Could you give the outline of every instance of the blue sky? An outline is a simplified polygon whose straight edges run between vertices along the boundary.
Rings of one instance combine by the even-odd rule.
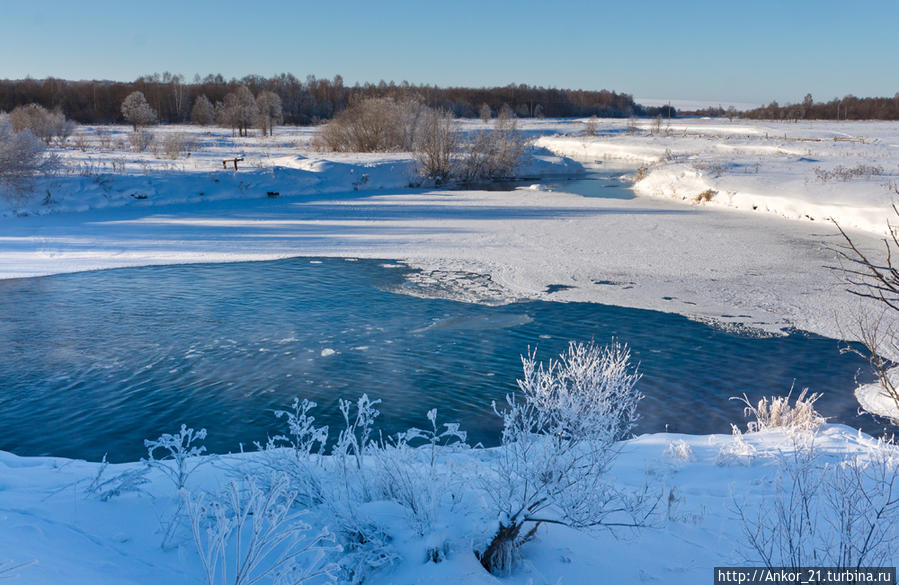
[[[830,1],[782,0],[668,2],[646,1],[511,2],[459,0],[449,3],[388,1],[187,1],[118,2],[95,0],[0,1],[0,78],[47,77],[131,80],[143,74],[167,71],[186,75],[220,73],[227,77],[290,72],[302,79],[308,74],[330,78],[340,73],[347,82],[388,80],[470,86],[503,85],[514,82],[548,86],[624,91],[642,97],[737,102],[798,101],[809,91],[819,100],[846,95],[893,95],[899,91],[899,0]]]

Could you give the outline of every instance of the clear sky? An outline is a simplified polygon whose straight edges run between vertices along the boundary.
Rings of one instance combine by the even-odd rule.
[[[652,0],[581,0],[566,2],[459,0],[449,2],[373,0],[292,0],[206,1],[0,0],[0,78],[46,77],[133,80],[140,75],[168,71],[185,75],[220,73],[226,78],[291,72],[302,80],[308,74],[330,78],[340,73],[347,83],[388,80],[442,85],[488,86],[521,83],[547,86],[624,91],[639,97],[757,103],[798,101],[810,91],[817,101],[852,94],[859,96],[893,96],[899,89],[899,0],[780,0],[663,2]]]

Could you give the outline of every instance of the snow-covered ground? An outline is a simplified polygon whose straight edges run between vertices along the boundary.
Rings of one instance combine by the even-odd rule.
[[[368,584],[472,584],[505,583],[545,585],[602,582],[623,584],[654,583],[688,584],[712,582],[713,566],[759,566],[758,556],[749,545],[736,509],[741,505],[752,520],[777,498],[779,462],[789,461],[794,453],[794,434],[780,429],[734,436],[645,435],[624,443],[609,476],[619,489],[639,491],[645,483],[658,503],[645,528],[630,529],[593,529],[585,531],[545,524],[538,529],[535,539],[523,547],[521,561],[509,577],[493,577],[481,567],[473,551],[484,547],[497,521],[481,488],[482,476],[495,470],[496,450],[440,451],[434,469],[422,462],[416,479],[420,488],[435,490],[423,529],[417,517],[397,502],[375,498],[354,510],[380,536],[366,547],[346,551],[356,563],[366,553],[377,551],[382,566],[363,569]],[[141,463],[111,465],[50,458],[24,458],[0,452],[0,561],[29,564],[13,571],[14,583],[90,585],[149,584],[190,585],[206,582],[185,511],[179,518],[166,548],[160,546],[178,507],[179,496],[171,480],[156,467],[150,470],[137,491],[103,497],[104,492],[118,485],[116,478],[146,469]],[[217,457],[191,475],[186,486],[195,496],[204,491],[215,493],[251,469],[264,480],[265,454],[252,453]],[[875,441],[844,426],[826,426],[816,434],[815,446],[820,463],[832,463],[870,450]],[[334,514],[313,505],[301,519],[310,524],[312,535],[326,525],[336,530]],[[825,531],[823,518],[817,530]]]
[[[489,276],[489,287],[454,291],[457,298],[473,301],[525,298],[597,302],[680,313],[694,318],[773,331],[789,326],[843,338],[859,300],[846,293],[833,266],[838,235],[828,216],[839,220],[864,249],[876,249],[885,227],[899,165],[899,123],[793,124],[679,120],[650,137],[651,122],[641,121],[642,132],[628,134],[626,120],[597,121],[598,137],[583,138],[584,120],[522,122],[522,131],[539,139],[542,150],[522,173],[530,177],[583,172],[569,157],[633,176],[646,165],[633,200],[590,198],[536,188],[511,191],[437,190],[420,186],[410,155],[333,155],[311,150],[309,129],[279,129],[274,138],[232,138],[226,130],[199,131],[193,153],[170,160],[160,151],[135,154],[115,147],[127,141],[128,128],[89,129],[84,151],[70,148],[61,153],[69,171],[62,176],[38,182],[34,193],[0,210],[0,279],[139,265],[272,259],[293,256],[337,256],[397,259],[433,275],[471,272]],[[662,492],[663,508],[651,527],[629,532],[582,532],[544,525],[524,551],[524,561],[506,583],[581,583],[603,578],[615,583],[710,583],[712,566],[750,561],[734,511],[734,494],[756,505],[772,495],[775,454],[791,447],[784,431],[768,431],[739,437],[648,435],[624,443],[612,477],[620,486],[635,486],[647,479]],[[14,571],[23,583],[201,583],[203,572],[188,535],[170,550],[161,550],[160,522],[177,508],[174,490],[156,468],[140,491],[101,501],[86,489],[101,468],[95,463],[0,454],[0,564],[38,562]],[[424,538],[412,530],[393,504],[372,502],[365,509],[385,525],[398,561],[371,575],[370,583],[496,583],[480,566],[471,551],[489,535],[491,524],[476,486],[460,502],[440,500],[436,528]],[[849,429],[831,426],[820,431],[817,443],[825,458],[851,454],[871,441]],[[473,485],[495,450],[441,454],[441,465],[451,468],[459,481]],[[258,455],[222,456],[197,474],[195,488],[220,486]],[[105,477],[140,468],[138,463],[108,467]],[[244,157],[238,171],[222,169],[222,159]],[[165,127],[154,133],[198,133],[198,129]],[[325,514],[313,511],[308,522],[324,526]],[[428,550],[440,550],[441,563],[427,562]],[[465,122],[468,130],[483,130],[481,122]],[[859,164],[876,170],[854,176]],[[692,201],[711,188],[710,200]],[[569,287],[547,293],[553,283]]]
[[[892,212],[890,205],[899,198],[899,122],[809,122],[789,123],[691,119],[655,122],[640,121],[635,133],[621,132],[620,124],[599,123],[597,137],[554,136],[541,138],[537,143],[557,153],[583,160],[628,160],[648,167],[634,186],[640,195],[681,200],[697,205],[730,207],[759,214],[770,213],[790,219],[821,223],[834,219],[844,227],[885,235]]]
[[[442,191],[407,187],[418,180],[411,155],[339,155],[318,153],[309,148],[311,129],[280,129],[274,138],[233,138],[224,130],[198,131],[199,150],[173,161],[151,152],[137,154],[102,150],[95,129],[84,129],[91,139],[85,152],[71,148],[62,153],[70,169],[86,164],[91,169],[42,182],[31,197],[0,218],[0,277],[21,277],[134,265],[274,259],[290,256],[352,256],[398,259],[429,272],[471,272],[488,275],[502,297],[589,301],[672,312],[770,330],[791,326],[839,338],[842,325],[833,316],[854,311],[857,300],[843,292],[836,274],[824,267],[834,263],[835,228],[826,221],[787,222],[764,213],[746,214],[646,197],[629,200],[589,198],[537,189],[509,191]],[[663,138],[626,136],[624,120],[601,121],[602,138],[545,138],[538,141],[565,155],[584,157],[577,147],[608,144],[617,157],[623,146],[664,151]],[[544,154],[534,157],[522,175],[562,174],[580,171],[581,167],[566,158]],[[522,130],[530,136],[583,132],[584,121],[523,121]],[[223,158],[243,155],[238,172],[221,168]],[[858,244],[868,248],[879,245],[873,235],[858,232]],[[725,122],[696,121],[697,125],[743,131]],[[156,134],[198,132],[196,128],[155,128]],[[716,140],[689,138],[690,144],[713,150]],[[103,129],[122,141],[127,141],[128,128]],[[462,297],[478,301],[479,291],[459,291]],[[466,123],[466,130],[484,130],[480,121]],[[545,289],[554,283],[569,287],[550,294]],[[887,123],[878,135],[884,138],[894,126]],[[633,174],[633,166],[619,172]]]

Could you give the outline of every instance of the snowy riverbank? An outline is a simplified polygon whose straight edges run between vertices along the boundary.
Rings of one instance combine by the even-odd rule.
[[[522,562],[510,576],[499,578],[486,574],[472,551],[484,544],[496,522],[479,487],[482,476],[495,470],[496,450],[440,450],[434,472],[423,461],[414,477],[424,490],[436,482],[424,536],[416,529],[416,518],[395,501],[373,499],[356,511],[380,536],[367,547],[377,551],[380,561],[364,564],[365,584],[589,583],[599,574],[612,583],[631,584],[653,582],[685,584],[711,581],[713,566],[758,564],[756,554],[749,546],[735,506],[744,506],[750,518],[776,500],[784,464],[793,455],[794,436],[782,429],[734,436],[645,435],[624,443],[610,475],[619,489],[639,490],[645,482],[660,501],[646,528],[580,531],[544,523],[522,551]],[[0,561],[27,565],[12,571],[15,583],[118,584],[150,584],[191,585],[202,582],[204,573],[186,517],[180,516],[165,549],[160,546],[171,521],[178,512],[180,495],[160,468],[146,469],[143,463],[108,465],[52,458],[22,458],[0,452],[0,517],[5,528],[0,531]],[[252,468],[263,478],[266,461],[264,454],[251,453],[211,458],[191,476],[187,486],[195,495],[206,489],[214,494]],[[871,452],[876,443],[846,427],[829,426],[817,432],[815,457],[821,464]],[[334,531],[336,519],[323,508],[312,506],[303,517],[312,535],[327,525]],[[117,495],[107,493],[122,477],[147,481]],[[353,562],[360,561],[366,547],[346,552]],[[300,561],[311,563],[315,556],[305,556]]]
[[[786,123],[737,120],[675,120],[660,123],[642,121],[631,134],[606,123],[599,125],[597,136],[549,136],[538,139],[536,143],[557,153],[583,160],[628,160],[645,167],[634,187],[639,195],[675,199],[698,205],[729,207],[755,213],[768,213],[794,220],[829,223],[831,218],[846,228],[858,229],[881,235],[886,233],[888,219],[893,219],[891,206],[899,197],[899,122],[810,122]]]

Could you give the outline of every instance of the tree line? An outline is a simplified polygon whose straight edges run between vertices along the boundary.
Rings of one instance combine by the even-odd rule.
[[[647,108],[635,103],[631,95],[605,90],[593,91],[537,87],[522,84],[488,88],[447,87],[388,82],[346,85],[339,74],[332,79],[320,79],[310,75],[303,80],[286,73],[270,77],[254,75],[228,80],[220,75],[195,76],[189,83],[183,76],[164,73],[140,77],[132,82],[92,80],[77,81],[52,78],[40,79],[0,80],[0,111],[11,111],[19,106],[35,103],[49,110],[62,112],[67,118],[86,124],[118,123],[124,120],[120,106],[127,96],[139,90],[162,123],[182,123],[190,120],[192,109],[198,100],[205,99],[214,105],[225,102],[226,97],[244,86],[254,95],[269,91],[280,98],[284,123],[305,125],[332,118],[356,101],[368,98],[417,99],[430,107],[451,112],[457,117],[475,118],[483,115],[486,107],[495,115],[506,105],[519,117],[606,117],[655,116],[668,108]]]
[[[807,94],[801,103],[780,105],[774,100],[768,105],[740,113],[741,117],[753,119],[797,120],[806,119],[829,120],[899,120],[899,91],[892,97],[876,97],[860,98],[852,95],[848,95],[842,98],[836,98],[826,102],[815,102],[811,94]]]

